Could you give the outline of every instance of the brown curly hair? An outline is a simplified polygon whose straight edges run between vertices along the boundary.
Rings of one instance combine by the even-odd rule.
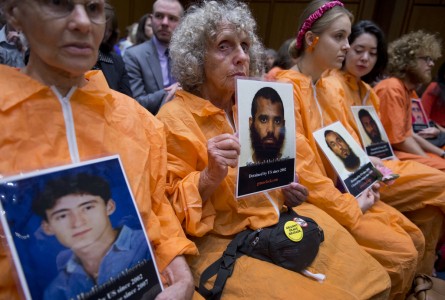
[[[422,30],[418,30],[404,35],[398,39],[389,44],[388,51],[389,61],[387,71],[389,75],[402,79],[404,79],[407,75],[407,70],[412,70],[416,68],[417,64],[417,58],[420,56],[428,56],[435,60],[437,60],[441,55],[441,45],[442,41],[438,34],[428,33]]]

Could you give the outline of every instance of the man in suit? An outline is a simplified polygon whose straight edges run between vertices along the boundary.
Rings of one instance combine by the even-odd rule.
[[[153,3],[152,26],[154,35],[150,40],[128,49],[123,57],[130,80],[131,89],[134,97],[138,102],[153,114],[157,113],[161,105],[172,99],[178,86],[178,82],[170,75],[170,64],[168,56],[168,49],[172,33],[178,24],[183,14],[183,8],[179,1],[175,0],[158,0]]]

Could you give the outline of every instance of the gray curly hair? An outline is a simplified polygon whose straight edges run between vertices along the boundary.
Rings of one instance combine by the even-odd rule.
[[[234,25],[240,30],[246,32],[249,38],[251,44],[249,49],[250,63],[250,72],[249,76],[258,76],[263,67],[263,63],[264,49],[256,33],[256,23],[247,5],[244,3],[233,0],[216,1],[214,0],[204,0],[201,4],[197,4],[190,7],[174,32],[169,47],[172,60],[172,73],[181,85],[183,89],[189,92],[197,92],[205,80],[204,63],[208,42],[215,40],[218,28],[221,23],[226,21]]]

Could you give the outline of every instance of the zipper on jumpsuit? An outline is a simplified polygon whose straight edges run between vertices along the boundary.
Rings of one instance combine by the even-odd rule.
[[[70,99],[77,87],[72,87],[69,91],[65,97],[62,96],[55,86],[51,86],[52,91],[54,92],[58,99],[62,107],[66,130],[67,141],[71,159],[73,163],[80,163],[80,158],[78,149],[76,136],[73,116],[71,107],[70,103]]]
[[[316,87],[314,83],[312,82],[311,81],[311,86],[313,91],[313,95],[318,109],[319,115],[320,113],[321,121],[321,128],[325,127],[324,126],[324,123],[323,114],[320,106],[318,101]]]

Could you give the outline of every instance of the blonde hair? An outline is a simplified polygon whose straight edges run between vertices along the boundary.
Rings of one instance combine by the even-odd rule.
[[[318,35],[322,34],[323,32],[327,30],[336,19],[345,15],[348,16],[352,24],[353,20],[353,16],[351,12],[342,6],[335,6],[330,9],[324,12],[322,16],[314,22],[309,30]],[[305,21],[316,11],[322,6],[327,3],[332,2],[327,0],[312,0],[307,6],[300,16],[298,26],[298,31],[301,29]],[[308,46],[303,37],[302,45],[298,50],[296,47],[296,41],[291,44],[289,50],[290,55],[294,58],[301,56],[304,52],[304,51]]]

